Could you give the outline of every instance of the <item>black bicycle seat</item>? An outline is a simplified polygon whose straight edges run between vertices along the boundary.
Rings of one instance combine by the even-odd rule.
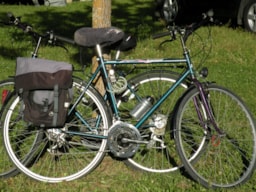
[[[74,39],[75,43],[81,46],[88,47],[93,47],[97,45],[98,44],[102,46],[110,46],[120,41],[124,38],[124,33],[123,31],[119,29],[114,27],[98,28],[97,28],[84,27],[77,30],[74,35]]]
[[[84,27],[79,29],[74,33],[74,40],[76,44],[85,47],[94,47],[98,44],[102,46],[102,47],[106,47],[110,49],[116,50],[125,51],[129,50],[135,47],[137,43],[135,38],[133,36],[125,34],[122,30],[115,27],[97,28]]]

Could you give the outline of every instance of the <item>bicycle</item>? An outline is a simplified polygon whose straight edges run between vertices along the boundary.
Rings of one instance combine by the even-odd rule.
[[[176,162],[184,165],[185,169],[193,179],[208,188],[233,187],[241,184],[248,180],[253,172],[256,158],[255,151],[255,122],[250,112],[241,99],[230,91],[220,86],[210,82],[200,82],[191,61],[190,55],[185,43],[187,39],[192,33],[210,20],[211,15],[205,15],[201,21],[185,28],[170,26],[166,32],[155,37],[170,36],[175,39],[179,34],[184,57],[179,59],[117,60],[104,60],[101,47],[103,42],[97,42],[97,37],[93,38],[98,55],[99,66],[86,83],[77,86],[79,93],[75,93],[77,98],[70,109],[66,126],[60,129],[44,129],[40,128],[30,129],[30,136],[41,131],[47,136],[37,144],[35,149],[36,163],[28,167],[22,163],[22,159],[13,148],[15,144],[15,139],[21,128],[25,127],[26,123],[22,119],[13,126],[12,121],[17,120],[15,116],[20,117],[19,110],[20,98],[15,96],[7,104],[3,130],[4,144],[8,154],[16,166],[29,177],[43,182],[57,182],[74,180],[88,174],[100,164],[106,152],[110,152],[115,157],[124,159],[131,158],[130,162],[135,166],[140,167],[132,160],[140,161],[135,156],[151,153],[157,157],[162,151],[170,164],[169,154],[166,149],[169,145],[173,146],[174,142],[181,160]],[[175,65],[184,63],[185,69],[171,86],[158,97],[152,98],[149,92],[155,90],[147,89],[145,93],[132,84],[127,84],[124,96],[119,99],[115,94],[105,65],[123,65],[146,64],[156,65],[166,64]],[[177,103],[172,114],[172,109],[163,104],[188,78],[189,78],[191,85]],[[92,36],[98,29],[84,28],[75,34],[75,42],[82,36],[87,40],[83,42],[77,41],[82,46],[87,46]],[[93,87],[93,81],[99,73],[103,76],[106,91],[105,100]],[[207,76],[207,69],[205,67],[201,72],[202,76]],[[29,147],[35,139],[27,138]],[[158,77],[161,82],[161,70],[158,70]],[[111,42],[107,41],[111,46],[117,41]],[[208,173],[211,167],[215,172]],[[145,80],[150,78],[145,73]],[[73,164],[67,160],[75,160]],[[168,121],[173,127],[167,126]],[[225,108],[220,104],[225,103]],[[23,124],[19,128],[18,124]],[[26,150],[23,154],[28,154]]]
[[[15,17],[10,12],[8,15],[9,21],[3,23],[6,25],[16,26],[34,38],[35,38],[35,47],[32,53],[31,58],[37,58],[38,52],[42,42],[47,42],[51,45],[64,47],[62,42],[70,44],[75,44],[75,42],[71,39],[56,35],[50,30],[43,34],[37,33],[29,24],[21,22],[20,17]],[[135,86],[141,90],[143,87],[150,86],[154,86],[154,84],[159,84],[159,80],[161,83],[162,91],[164,91],[164,87],[169,87],[175,82],[178,77],[178,74],[172,71],[156,70],[151,71],[143,74],[136,75],[128,81],[129,86]],[[124,163],[130,167],[141,170],[145,171],[162,173],[163,172],[169,172],[178,170],[179,166],[172,162],[160,166],[155,163],[150,161],[146,162],[147,163],[139,162],[133,158],[128,158],[128,160],[124,160]],[[15,175],[19,173],[17,169],[12,167],[9,160],[7,155],[2,155],[2,167],[0,173],[0,177],[5,178]],[[14,83],[14,79],[15,78],[11,77],[8,79],[0,82],[0,87],[2,95],[3,102],[7,96],[6,94],[12,92]],[[119,101],[118,106],[120,106],[120,103],[127,98],[130,93],[131,92],[127,89],[124,93],[120,94],[114,94]],[[121,82],[121,86],[125,87],[124,81],[126,81],[124,78],[124,74],[122,74],[122,79],[120,76],[117,85]],[[81,79],[74,77],[74,89],[78,84],[82,84]],[[173,97],[169,102],[174,106],[175,102],[175,98],[179,98],[178,91],[177,96]],[[188,85],[187,86],[188,81],[182,84],[182,89],[186,89]],[[133,48],[134,45],[130,45],[132,46],[125,44],[126,48],[125,49]],[[115,58],[118,59],[120,51],[118,49]],[[116,92],[120,92],[118,86],[116,86]],[[172,147],[172,153],[176,154],[173,147]],[[2,154],[6,154],[4,150],[2,150]],[[7,169],[5,163],[9,164]],[[134,68],[130,73],[137,69]],[[165,157],[161,157],[161,159],[165,159]],[[10,167],[12,171],[9,170],[9,166]],[[149,159],[153,159],[151,156]],[[125,51],[123,47],[123,51]],[[3,108],[2,114],[4,110]]]

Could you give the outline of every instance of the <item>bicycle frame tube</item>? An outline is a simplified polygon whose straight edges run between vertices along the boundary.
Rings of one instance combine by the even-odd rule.
[[[145,59],[131,60],[112,60],[104,61],[104,59],[101,53],[100,48],[98,48],[98,53],[99,57],[98,58],[99,64],[92,76],[85,87],[82,93],[74,104],[69,112],[69,115],[75,108],[77,104],[78,106],[79,101],[82,99],[83,95],[92,83],[96,78],[101,71],[102,75],[102,76],[105,81],[106,94],[104,96],[104,100],[108,100],[111,107],[112,107],[113,113],[118,120],[119,116],[119,113],[116,102],[115,95],[112,90],[112,87],[110,82],[108,79],[108,75],[106,67],[106,65],[137,64],[164,64],[171,64],[176,65],[181,63],[186,64],[187,68],[187,69],[180,77],[166,92],[153,106],[136,124],[135,127],[138,128],[146,121],[148,117],[152,115],[152,114],[167,98],[188,76],[194,77],[194,73],[192,64],[190,60],[189,52],[185,51],[184,52],[184,58],[180,58],[158,59],[149,59],[143,60]],[[78,118],[83,118],[79,116],[78,114]]]
[[[187,61],[187,59],[185,58],[180,58],[182,59],[176,58],[170,58],[168,59],[143,59],[127,60],[114,60],[104,61],[104,64],[107,65],[113,65],[130,64],[169,64],[186,63]]]
[[[137,123],[134,127],[138,128],[146,121],[148,117],[152,115],[152,114],[167,98],[189,75],[194,76],[194,73],[192,64],[190,60],[189,54],[188,52],[184,52],[184,58],[178,59],[160,59],[140,60],[127,60],[111,61],[107,61],[103,64],[105,65],[109,65],[128,64],[163,64],[161,63],[169,64],[186,63],[187,67],[187,69],[180,77],[166,92],[152,107]],[[115,100],[110,100],[110,102],[114,107],[116,111],[113,112],[118,116],[118,110],[115,103]]]
[[[138,128],[146,121],[149,116],[151,116],[154,111],[159,107],[176,88],[190,75],[190,71],[188,70],[187,70],[166,92],[152,107],[137,123],[135,126],[137,128]]]

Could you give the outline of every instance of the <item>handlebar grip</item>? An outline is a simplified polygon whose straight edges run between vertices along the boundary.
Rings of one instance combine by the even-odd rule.
[[[162,38],[160,37],[169,36],[171,35],[169,31],[164,32],[160,33],[159,33],[152,36],[153,39]]]
[[[9,22],[7,22],[9,23],[5,22],[6,25],[12,25],[16,26],[21,29],[25,32],[31,32],[32,30],[32,29],[31,25],[30,25],[26,23],[21,22],[21,18],[20,17],[16,17],[10,12],[8,12],[7,15],[8,19],[9,17]]]
[[[75,41],[71,39],[64,37],[56,35],[54,35],[55,39],[58,40],[59,40],[66,43],[71,44],[75,44]]]
[[[12,13],[10,12],[7,13],[7,17],[8,17],[10,21],[14,22],[16,19]]]

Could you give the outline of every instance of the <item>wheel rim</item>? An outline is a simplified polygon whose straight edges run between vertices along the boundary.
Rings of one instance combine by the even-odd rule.
[[[251,31],[256,32],[256,3],[255,3],[253,4],[252,4],[248,10],[247,20],[248,24],[249,27]]]
[[[254,167],[255,157],[256,159],[255,144],[255,131],[252,119],[246,108],[238,99],[228,92],[218,89],[210,89],[210,94],[211,105],[213,105],[214,115],[219,127],[226,133],[220,137],[219,133],[213,128],[209,127],[209,131],[206,135],[208,141],[198,159],[194,162],[187,161],[192,151],[196,145],[197,138],[199,138],[205,135],[200,132],[199,124],[191,123],[193,119],[198,119],[198,117],[193,106],[193,102],[191,98],[186,104],[183,111],[180,115],[181,120],[180,121],[178,136],[180,144],[179,150],[182,154],[185,167],[191,176],[197,181],[198,181],[206,187],[233,187],[246,181],[250,176]],[[191,143],[192,140],[195,143]]]
[[[27,167],[22,161],[27,154],[26,147],[21,147],[20,152],[15,151],[15,147],[18,143],[17,138],[22,137],[22,144],[30,146],[33,139],[35,132],[38,132],[38,128],[30,129],[28,137],[24,136],[20,136],[22,131],[19,132],[19,128],[22,128],[21,124],[24,124],[23,120],[15,122],[12,126],[11,124],[19,114],[14,112],[20,107],[16,107],[19,103],[19,97],[15,100],[8,111],[5,119],[4,140],[8,154],[16,166],[24,173],[30,177],[39,181],[50,182],[54,183],[64,181],[70,181],[78,178],[93,170],[101,161],[104,156],[106,148],[107,140],[101,138],[107,136],[107,130],[103,127],[108,127],[109,122],[107,121],[106,114],[99,100],[95,99],[92,92],[88,91],[89,98],[85,101],[81,101],[76,111],[83,115],[87,113],[91,115],[85,116],[85,119],[89,122],[91,127],[98,125],[102,128],[97,131],[103,130],[100,133],[99,139],[92,139],[75,133],[79,131],[82,132],[87,132],[86,126],[81,127],[79,123],[77,129],[74,125],[80,122],[75,118],[68,122],[68,132],[74,132],[74,134],[67,134],[65,142],[62,146],[57,148],[58,152],[54,152],[52,147],[54,142],[54,137],[49,136],[54,134],[54,131],[58,131],[60,129],[46,129],[42,130],[46,136],[37,143],[37,146],[31,156],[33,156],[33,165]],[[101,122],[90,121],[90,119],[95,119],[89,110],[93,104],[98,105],[100,113],[105,116]],[[93,102],[87,103],[84,103],[92,97]],[[78,83],[76,87],[81,87],[80,91],[84,89]],[[17,155],[19,153],[22,155]]]

